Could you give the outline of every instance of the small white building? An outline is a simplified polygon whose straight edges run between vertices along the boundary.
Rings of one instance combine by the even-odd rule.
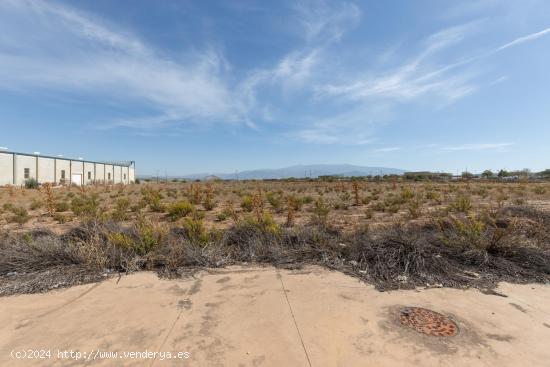
[[[77,185],[104,184],[127,184],[135,182],[135,162],[99,162],[59,157],[45,156],[38,154],[31,154],[6,151],[0,151],[0,186],[6,185],[23,186],[28,179],[35,179],[40,183],[51,183],[55,185],[71,183]]]

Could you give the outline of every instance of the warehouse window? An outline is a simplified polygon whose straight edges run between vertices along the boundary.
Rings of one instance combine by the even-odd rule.
[[[61,179],[64,180],[66,179],[66,175],[65,171],[66,172],[65,170],[61,170]]]
[[[24,177],[25,179],[29,179],[30,177],[30,169],[28,168],[24,168]]]
[[[108,179],[110,182],[111,178],[111,173],[108,173]]]
[[[91,173],[89,170],[88,175],[88,180],[91,180]]]
[[[125,181],[127,177],[125,173],[124,175],[124,179]]]

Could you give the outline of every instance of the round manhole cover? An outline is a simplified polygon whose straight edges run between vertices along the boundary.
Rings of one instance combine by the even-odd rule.
[[[456,335],[458,331],[458,325],[449,318],[439,313],[427,309],[415,307],[407,307],[400,310],[400,320],[401,324],[414,330],[421,333],[432,336],[447,337]]]

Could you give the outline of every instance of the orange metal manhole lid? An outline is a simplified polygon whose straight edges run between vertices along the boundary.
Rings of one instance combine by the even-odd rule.
[[[458,331],[458,327],[456,323],[446,316],[441,314],[424,308],[414,307],[401,308],[399,317],[401,324],[414,330],[420,333],[432,336],[445,337],[455,336]]]

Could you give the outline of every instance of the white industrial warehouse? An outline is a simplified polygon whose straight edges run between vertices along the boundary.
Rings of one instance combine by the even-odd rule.
[[[7,151],[0,151],[0,185],[6,185],[23,186],[28,179],[36,179],[40,184],[49,183],[56,185],[73,184],[78,186],[96,184],[127,184],[135,182],[135,162],[97,162],[80,159],[74,159],[48,156]]]

